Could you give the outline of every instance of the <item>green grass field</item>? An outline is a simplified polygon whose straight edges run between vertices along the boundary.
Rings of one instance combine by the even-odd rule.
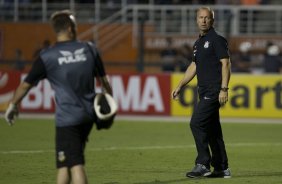
[[[195,156],[195,149],[193,140],[188,123],[145,122],[133,121],[122,121],[118,120],[110,130],[96,131],[92,131],[90,141],[87,146],[86,153],[86,167],[90,184],[185,184],[194,183],[199,184],[203,183],[210,184],[282,184],[282,124],[269,124],[225,123],[222,124],[231,170],[233,175],[231,179],[190,179],[185,177],[185,173],[193,167]],[[54,184],[56,172],[55,168],[54,137],[54,127],[53,120],[25,119],[19,119],[14,127],[9,127],[1,118],[0,123],[0,184]]]

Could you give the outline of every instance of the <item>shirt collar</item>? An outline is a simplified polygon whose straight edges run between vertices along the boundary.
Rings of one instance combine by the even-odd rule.
[[[212,32],[214,32],[214,28],[211,26],[207,33],[204,35],[199,34],[199,38],[200,38],[204,37],[208,35]]]

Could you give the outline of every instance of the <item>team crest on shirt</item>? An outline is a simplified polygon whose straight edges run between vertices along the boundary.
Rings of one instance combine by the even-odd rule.
[[[209,48],[209,46],[210,42],[206,41],[204,45],[204,48]]]
[[[64,151],[59,151],[58,154],[58,159],[60,162],[64,162],[66,158]]]
[[[82,49],[78,49],[73,52],[73,53],[69,51],[62,51],[64,50],[59,51],[63,57],[59,57],[58,60],[59,65],[66,64],[81,62],[87,61],[86,60],[86,55],[84,53],[84,48],[80,48]]]

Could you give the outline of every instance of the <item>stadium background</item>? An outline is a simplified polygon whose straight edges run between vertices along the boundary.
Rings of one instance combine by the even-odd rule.
[[[171,37],[174,49],[184,44],[192,45],[197,35],[194,11],[201,5],[191,3],[197,1],[173,1],[169,4],[163,4],[159,1],[138,1],[130,3],[126,0],[118,1],[101,1],[89,4],[77,1],[70,1],[63,3],[42,1],[38,2],[14,1],[10,4],[4,1],[0,3],[1,12],[0,35],[0,111],[4,112],[13,93],[15,88],[23,77],[28,71],[32,63],[35,50],[42,48],[42,43],[47,39],[52,45],[56,38],[47,22],[51,13],[56,10],[69,8],[75,12],[78,19],[78,37],[82,40],[94,41],[99,47],[113,86],[114,96],[118,103],[120,115],[131,115],[170,116],[175,117],[190,116],[197,99],[195,80],[184,91],[179,101],[171,101],[170,93],[180,79],[183,74],[177,70],[171,73],[161,71],[161,64],[160,51],[167,47],[166,39]],[[265,74],[259,60],[264,52],[267,42],[271,41],[282,49],[281,25],[282,7],[279,0],[266,1],[268,5],[244,5],[237,1],[223,5],[216,1],[210,5],[216,12],[215,27],[229,39],[231,54],[239,52],[239,45],[243,42],[248,42],[252,44],[250,55],[252,55],[254,66],[249,74],[234,73],[230,82],[230,99],[221,112],[224,117],[261,118],[271,118],[282,119],[282,79],[281,74]],[[34,88],[23,101],[20,108],[22,112],[33,113],[50,113],[54,112],[53,92],[48,82],[44,81]],[[19,71],[15,67],[19,59],[23,60],[25,68]],[[22,52],[21,59],[17,53],[18,49]]]
[[[281,160],[282,146],[281,88],[282,79],[281,74],[265,74],[261,64],[261,59],[268,41],[273,41],[281,50],[282,44],[281,40],[282,26],[281,19],[282,9],[280,0],[124,0],[94,0],[75,0],[66,1],[46,0],[0,0],[0,146],[0,183],[25,184],[51,184],[56,182],[55,172],[54,141],[55,132],[53,116],[54,106],[52,89],[47,81],[43,81],[34,88],[23,101],[20,107],[21,112],[15,126],[9,127],[2,116],[16,87],[26,74],[31,66],[34,52],[41,48],[47,39],[53,45],[55,38],[48,24],[48,18],[53,11],[60,9],[71,9],[75,11],[79,22],[79,39],[94,41],[99,47],[114,89],[114,97],[119,103],[119,113],[114,125],[110,130],[99,131],[94,128],[90,136],[86,151],[87,162],[86,167],[90,183],[107,184],[193,184],[198,183],[219,184],[236,184],[240,183],[257,184],[282,184]],[[169,93],[183,74],[178,69],[174,72],[162,72],[161,65],[160,51],[167,47],[166,39],[171,37],[174,49],[186,43],[190,45],[196,40],[197,30],[195,22],[195,11],[200,3],[209,2],[216,13],[216,28],[229,39],[233,63],[234,64],[239,45],[243,42],[251,43],[252,69],[249,73],[234,73],[230,82],[230,100],[222,110],[222,127],[232,173],[232,179],[192,180],[185,177],[185,173],[193,166],[196,152],[193,136],[189,128],[188,121],[197,98],[195,80],[184,90],[179,101],[172,101]],[[262,2],[268,4],[242,5],[242,1],[255,3]],[[183,3],[180,5],[170,5],[173,3]]]

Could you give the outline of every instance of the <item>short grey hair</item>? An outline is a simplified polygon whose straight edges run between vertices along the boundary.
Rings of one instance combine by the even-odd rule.
[[[197,9],[197,15],[199,11],[202,10],[207,10],[210,14],[213,20],[214,20],[214,11],[209,7],[199,7],[201,8]]]

